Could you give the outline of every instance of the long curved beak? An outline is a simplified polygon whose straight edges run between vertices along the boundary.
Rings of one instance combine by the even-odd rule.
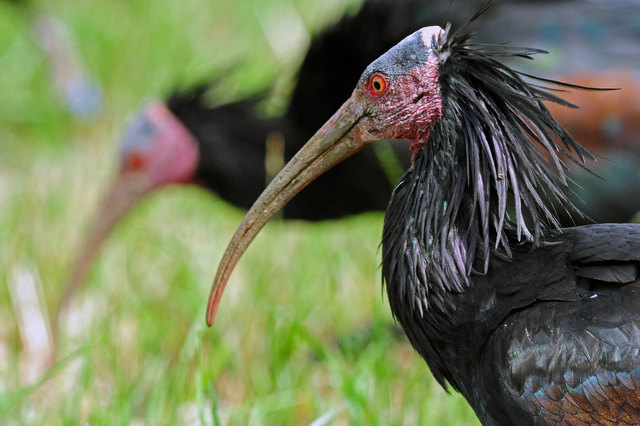
[[[214,323],[222,295],[231,273],[242,255],[254,238],[268,221],[298,192],[324,172],[344,159],[373,142],[362,135],[358,124],[367,115],[361,103],[355,102],[353,95],[305,145],[278,174],[255,202],[237,229],[222,258],[210,291],[206,319],[209,326]]]
[[[149,177],[143,173],[122,171],[117,177],[105,194],[95,219],[79,254],[56,310],[53,323],[57,325],[61,313],[66,309],[73,295],[85,281],[93,261],[107,235],[111,230],[126,214],[131,208],[153,188]]]

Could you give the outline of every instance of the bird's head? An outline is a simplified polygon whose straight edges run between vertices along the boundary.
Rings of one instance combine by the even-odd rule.
[[[124,135],[119,149],[120,161],[119,179],[130,183],[123,183],[121,188],[131,188],[133,192],[143,194],[162,186],[173,183],[184,183],[193,179],[198,163],[198,143],[186,127],[169,110],[162,102],[149,102],[141,113],[136,117]]]
[[[120,165],[116,176],[104,196],[83,247],[73,269],[62,299],[61,310],[66,305],[71,295],[84,280],[92,261],[109,232],[126,214],[135,204],[155,189],[174,183],[183,183],[193,180],[198,165],[199,153],[198,143],[181,121],[173,115],[162,102],[150,102],[135,119],[123,136],[119,152]]]
[[[442,101],[438,81],[438,43],[444,32],[439,26],[432,26],[420,30],[409,36],[369,65],[360,78],[352,95],[343,108],[342,114],[354,121],[353,126],[344,136],[346,138],[359,139],[363,141],[388,140],[408,140],[413,142],[412,149],[416,150],[428,138],[430,130],[442,113]]]
[[[432,26],[416,31],[369,65],[360,78],[351,96],[343,105],[291,160],[264,191],[248,212],[229,245],[219,268],[211,291],[206,322],[213,324],[221,296],[232,269],[257,233],[293,196],[319,175],[347,157],[378,140],[410,140],[416,150],[428,139],[430,131],[442,115],[442,102],[438,81],[438,47],[444,33],[443,28]]]

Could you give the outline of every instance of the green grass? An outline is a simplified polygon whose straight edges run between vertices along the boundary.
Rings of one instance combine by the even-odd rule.
[[[150,97],[165,95],[173,86],[190,84],[217,69],[234,68],[219,96],[230,98],[252,92],[276,80],[280,89],[270,108],[281,108],[305,43],[290,48],[292,54],[276,56],[263,32],[275,20],[295,9],[311,34],[358,2],[255,1],[98,0],[85,2],[58,0],[35,3],[41,10],[53,10],[69,26],[90,72],[103,86],[105,105],[101,118],[92,124],[76,124],[56,97],[46,64],[33,42],[25,16],[8,2],[0,2],[0,156],[0,416],[2,424],[215,424],[307,424],[318,418],[330,424],[470,424],[478,421],[460,395],[446,395],[405,340],[394,331],[386,297],[381,293],[378,248],[383,214],[369,214],[330,223],[275,222],[267,226],[238,265],[224,298],[216,325],[211,330],[204,326],[204,313],[210,282],[220,257],[243,213],[198,188],[165,189],[141,203],[111,235],[93,268],[87,287],[74,300],[73,309],[78,319],[62,329],[61,360],[50,369],[37,369],[38,354],[30,354],[18,326],[17,314],[9,289],[17,270],[27,271],[40,285],[49,311],[55,304],[102,191],[114,172],[116,143],[128,115]]]

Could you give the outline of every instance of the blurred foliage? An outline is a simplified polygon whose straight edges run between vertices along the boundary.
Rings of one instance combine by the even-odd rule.
[[[0,417],[3,424],[216,424],[306,424],[318,418],[318,424],[469,424],[477,421],[460,395],[447,396],[429,374],[428,369],[393,326],[385,296],[381,294],[378,246],[383,215],[371,214],[340,221],[315,224],[275,222],[266,228],[238,267],[223,301],[217,324],[211,330],[203,328],[206,297],[217,262],[243,213],[198,188],[164,190],[139,205],[110,238],[92,271],[88,285],[74,301],[72,318],[63,327],[59,362],[33,379],[28,376],[39,354],[28,354],[9,290],[17,267],[27,271],[42,291],[50,312],[56,301],[102,190],[113,172],[116,143],[128,115],[150,97],[165,97],[174,87],[187,87],[203,79],[225,75],[219,101],[235,98],[276,84],[271,112],[282,110],[306,45],[304,34],[293,44],[281,30],[299,21],[310,36],[344,13],[357,10],[357,1],[247,0],[239,1],[103,0],[35,1],[24,7],[0,0],[0,229]],[[87,69],[103,89],[105,108],[94,123],[76,123],[53,89],[49,67],[32,36],[32,18],[39,12],[54,13],[67,25]]]

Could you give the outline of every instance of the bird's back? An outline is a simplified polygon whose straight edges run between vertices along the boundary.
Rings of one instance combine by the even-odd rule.
[[[224,199],[241,208],[248,209],[259,195],[266,184],[265,160],[267,147],[266,142],[270,135],[281,134],[288,139],[292,138],[289,127],[284,120],[276,118],[270,119],[256,117],[256,104],[260,99],[261,95],[219,106],[210,106],[206,97],[207,86],[201,86],[187,92],[175,92],[169,100],[168,106],[172,113],[178,117],[194,135],[199,143],[199,163],[196,177],[213,190]]]

